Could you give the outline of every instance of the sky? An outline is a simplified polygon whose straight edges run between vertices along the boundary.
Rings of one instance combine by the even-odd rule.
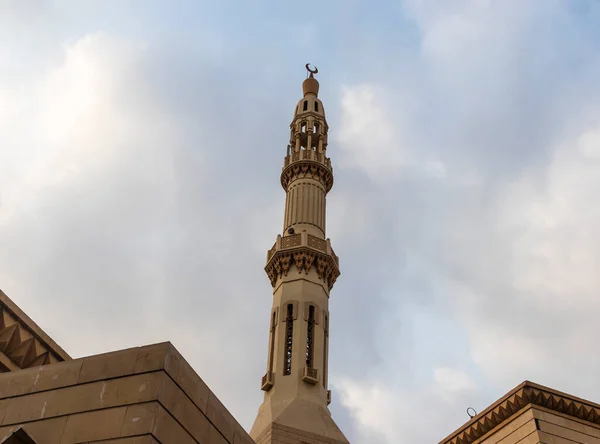
[[[244,427],[250,428],[262,399],[260,380],[266,366],[271,287],[264,270],[266,253],[282,228],[285,194],[278,183],[294,108],[300,98],[306,62],[316,65],[330,130],[329,149],[336,181],[328,197],[328,233],[343,271],[331,294],[330,385],[333,393],[332,414],[352,444],[409,444],[438,442],[468,420],[467,407],[480,411],[526,379],[591,400],[600,401],[600,355],[595,352],[600,331],[600,111],[600,2],[593,0],[306,0],[301,2],[221,0],[0,0],[0,287],[74,358],[168,340],[180,351]]]

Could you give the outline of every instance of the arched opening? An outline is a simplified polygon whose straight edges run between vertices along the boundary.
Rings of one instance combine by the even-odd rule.
[[[306,148],[307,134],[307,122],[301,122],[300,130],[301,134],[300,141],[300,150],[305,150]]]

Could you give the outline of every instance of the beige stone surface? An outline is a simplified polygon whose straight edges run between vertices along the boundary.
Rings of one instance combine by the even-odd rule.
[[[102,444],[161,444],[150,435],[144,435],[142,436],[130,437],[113,439],[102,441]]]
[[[537,439],[537,429],[532,408],[526,408],[521,414],[517,415],[506,424],[486,436],[491,435],[482,439],[481,444],[508,444],[521,443],[525,440],[529,440],[533,438]]]
[[[91,442],[150,443],[154,442],[169,443],[249,444],[254,442],[170,343],[155,344],[34,368],[0,374],[0,442],[21,427],[35,439],[38,444],[65,444]]]
[[[347,443],[346,439],[337,440],[303,430],[301,430],[291,427],[287,427],[276,423],[272,423],[256,440],[256,444],[295,444],[299,443],[320,444],[338,444]]]
[[[19,429],[12,434],[5,440],[1,444],[36,444],[29,434],[22,429]]]
[[[540,440],[543,442],[559,442],[595,444],[600,444],[600,425],[594,424],[575,418],[571,418],[563,414],[539,407],[533,409],[539,430]]]

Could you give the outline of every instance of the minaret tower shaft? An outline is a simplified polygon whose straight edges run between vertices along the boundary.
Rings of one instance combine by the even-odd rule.
[[[314,76],[318,71],[307,64],[308,77],[302,84],[303,98],[298,102],[290,128],[290,139],[281,175],[281,184],[286,193],[283,234],[278,236],[274,245],[267,253],[267,263],[265,269],[273,287],[273,305],[271,313],[267,368],[261,387],[265,392],[264,399],[250,434],[258,444],[301,443],[349,443],[333,420],[328,408],[331,398],[328,381],[329,299],[331,289],[340,273],[338,260],[326,235],[326,197],[333,185],[333,171],[330,160],[327,156],[328,130],[324,107],[318,96],[319,84]]]

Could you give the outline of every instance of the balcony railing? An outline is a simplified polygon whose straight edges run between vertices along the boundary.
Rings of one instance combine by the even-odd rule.
[[[269,261],[278,250],[283,250],[292,249],[298,247],[305,246],[323,253],[330,254],[334,259],[337,266],[339,266],[339,259],[331,247],[330,239],[324,239],[305,233],[300,233],[298,234],[291,235],[283,237],[278,236],[277,240],[271,249],[267,253],[267,261]]]

